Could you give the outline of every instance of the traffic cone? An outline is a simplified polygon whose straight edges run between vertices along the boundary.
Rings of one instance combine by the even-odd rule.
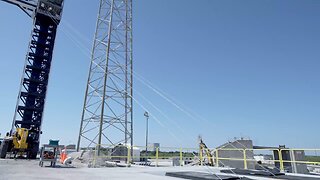
[[[62,149],[62,153],[60,155],[60,162],[62,165],[67,157],[67,154],[66,147],[63,151]]]

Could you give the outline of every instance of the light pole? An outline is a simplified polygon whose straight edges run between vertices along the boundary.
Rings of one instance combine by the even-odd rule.
[[[147,165],[148,148],[148,123],[149,115],[147,111],[144,113],[144,115],[146,118],[146,151],[145,149],[146,158],[145,159]]]

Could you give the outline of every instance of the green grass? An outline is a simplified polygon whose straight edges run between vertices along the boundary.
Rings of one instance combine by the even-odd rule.
[[[178,151],[165,152],[159,151],[158,153],[158,157],[161,159],[165,159],[175,157],[180,157],[180,152]],[[196,152],[190,153],[192,152],[183,152],[182,155],[184,157],[195,157],[193,156],[198,154]],[[156,157],[156,152],[148,152],[148,157]],[[140,156],[143,157],[145,156],[145,151],[142,151]]]
[[[306,161],[315,162],[319,162],[320,165],[320,156],[306,156],[305,159],[306,157]]]

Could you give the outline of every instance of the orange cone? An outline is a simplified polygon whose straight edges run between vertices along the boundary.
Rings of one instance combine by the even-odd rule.
[[[62,165],[67,157],[66,149],[66,147],[63,151],[62,149],[62,153],[60,155],[60,162]]]

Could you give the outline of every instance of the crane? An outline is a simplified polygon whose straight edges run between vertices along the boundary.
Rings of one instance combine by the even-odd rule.
[[[33,27],[29,44],[29,48],[26,56],[23,76],[22,77],[16,108],[11,130],[8,134],[7,142],[4,141],[1,145],[1,158],[4,158],[6,153],[14,151],[17,152],[27,152],[27,157],[30,159],[35,159],[39,149],[42,120],[45,102],[50,70],[53,52],[57,29],[61,19],[64,1],[65,0],[0,0],[9,3],[18,7],[33,19]]]

